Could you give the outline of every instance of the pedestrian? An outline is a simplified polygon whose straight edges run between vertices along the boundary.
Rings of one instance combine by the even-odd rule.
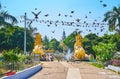
[[[50,54],[49,56],[49,60],[51,63],[52,59],[52,56]]]

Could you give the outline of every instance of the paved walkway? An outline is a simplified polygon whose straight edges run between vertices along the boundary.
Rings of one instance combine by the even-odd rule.
[[[66,79],[81,79],[80,73],[78,68],[77,68],[72,67],[68,69],[68,71]]]
[[[80,73],[79,68],[76,68],[72,66],[72,65],[65,62],[61,62],[62,65],[68,68],[68,73],[67,71],[66,79],[81,79],[81,77]]]
[[[73,67],[78,68],[79,68],[80,73],[81,77],[81,79],[120,79],[120,75],[119,75],[116,73],[109,70],[107,70],[95,67],[91,65],[90,64],[90,63],[85,62],[81,62],[73,63],[72,64],[71,62],[67,64],[71,64]]]
[[[66,67],[64,67],[61,63],[57,62],[43,62],[43,69],[36,74],[34,75],[30,78],[28,79],[66,79],[67,71],[68,71]]]
[[[75,63],[67,62],[69,63],[65,62],[44,62],[42,71],[39,72],[30,78],[31,79],[120,79],[120,75],[117,74],[117,73],[107,70],[98,68],[93,66],[86,62],[79,62]]]

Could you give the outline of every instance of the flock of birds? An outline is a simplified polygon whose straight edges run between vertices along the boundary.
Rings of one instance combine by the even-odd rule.
[[[96,18],[92,23],[89,23],[86,21],[85,20],[83,21],[79,18],[74,19],[74,21],[68,21],[54,20],[56,21],[50,20],[39,20],[39,15],[40,15],[42,11],[40,11],[36,13],[32,11],[33,16],[34,14],[34,19],[29,22],[28,23],[28,24],[32,24],[33,21],[35,21],[39,23],[43,23],[46,24],[47,27],[53,26],[57,26],[55,27],[60,26],[72,26],[77,28],[75,30],[77,31],[81,29],[78,27],[83,27],[87,29],[85,30],[91,33],[94,29],[95,32],[98,28],[99,29],[101,33],[102,32],[106,29],[105,28],[104,26],[109,25],[107,24],[103,21],[102,22],[98,22]],[[68,17],[72,19],[72,18],[74,15],[75,11],[69,11],[71,12],[67,15],[64,15],[60,13],[57,14],[58,17],[62,17],[67,18]],[[107,7],[107,4],[104,4],[102,0],[100,0],[100,2],[103,7],[103,8]],[[48,17],[51,15],[49,14],[45,14],[44,17]],[[84,18],[87,20],[87,18],[88,18],[90,17],[86,15]],[[92,14],[91,10],[90,12],[89,10],[88,14]],[[55,33],[55,30],[50,31],[53,33]],[[99,35],[99,32],[95,33],[98,35]],[[37,8],[34,9],[37,10]]]

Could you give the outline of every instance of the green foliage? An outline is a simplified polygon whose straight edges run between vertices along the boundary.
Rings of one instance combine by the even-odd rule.
[[[43,39],[43,44],[45,48],[45,50],[50,50],[48,49],[53,50],[55,50],[61,52],[63,52],[63,48],[64,46],[66,51],[66,47],[65,46],[67,45],[63,45],[63,42],[60,42],[58,41],[54,38],[49,41],[48,37],[46,35]]]
[[[16,53],[15,54],[13,50],[8,50],[10,51],[4,51],[3,53],[3,57],[6,63],[7,62],[17,62],[18,61],[18,57]]]
[[[50,49],[49,48],[49,40],[47,36],[46,35],[43,39],[43,45],[44,45],[46,50]]]
[[[27,64],[27,63],[32,65],[34,65],[30,63],[34,63],[32,61],[32,56],[28,55],[29,54],[25,55],[21,53],[20,52],[19,54],[14,52],[17,51],[17,48],[16,50],[12,50],[4,51],[2,53],[2,58],[5,60],[3,61],[1,66],[4,68],[3,66],[5,66],[5,70],[7,67],[7,69],[14,70],[19,70],[24,69],[25,64]]]
[[[9,27],[1,28],[0,31],[0,37],[3,37],[0,39],[1,43],[0,41],[0,48],[1,46],[0,50],[4,50],[2,49],[7,50],[19,48],[19,52],[20,50],[24,50],[24,28],[17,26],[11,27],[7,26]],[[32,51],[34,44],[34,39],[28,31],[27,32],[26,34],[27,38],[26,36],[27,41],[26,45],[27,49],[27,51]]]
[[[75,38],[78,33],[79,32],[75,31],[69,35],[64,41],[64,44],[73,51],[74,48]]]
[[[91,33],[87,35],[84,37],[87,38],[90,40],[96,39],[98,36],[95,34]]]
[[[112,58],[116,48],[116,44],[114,43],[115,44],[107,43],[109,44],[102,43],[97,44],[99,45],[93,46],[92,47],[94,51],[97,56],[97,60],[101,62],[105,62],[111,59]]]
[[[106,12],[104,16],[105,16],[104,21],[108,21],[109,26],[109,30],[112,31],[117,31],[119,34],[120,36],[120,6],[118,7],[112,7],[114,8],[110,11]]]
[[[59,52],[63,52],[63,47],[59,45],[57,48]]]
[[[113,35],[112,36],[110,40],[111,43],[116,43],[116,49],[117,47],[116,51],[120,51],[120,35],[117,33]]]
[[[53,40],[52,38],[49,44],[49,49],[54,50],[58,50],[59,44],[59,42],[54,38]]]
[[[102,41],[103,43],[107,43],[111,42],[112,44],[111,38],[112,40],[113,35],[104,34],[104,36],[102,36]],[[114,42],[113,41],[113,43],[114,43]]]
[[[18,22],[16,18],[8,13],[8,12],[3,10],[2,7],[1,2],[0,4],[0,26],[3,25],[4,26],[8,25],[11,26],[16,23]],[[12,23],[7,22],[10,21]],[[7,20],[7,21],[6,22],[6,20]]]
[[[0,48],[1,46],[0,50],[4,48],[7,49],[9,49],[10,45],[10,38],[12,35],[14,31],[13,31],[12,27],[8,27],[8,26],[5,28],[1,28],[0,31],[0,37],[2,37],[0,40]]]
[[[87,54],[91,54],[95,57],[94,58],[96,57],[94,52],[92,48],[92,46],[96,45],[102,40],[95,34],[89,33],[91,34],[86,35],[83,39],[82,41],[83,47],[85,50]]]
[[[19,62],[23,63],[25,62],[26,58],[26,55],[19,53],[21,54],[17,54],[19,59]],[[23,61],[24,61],[24,62],[23,62]]]
[[[84,48],[87,54],[92,54],[93,53],[92,48],[92,41],[87,38],[84,38],[82,42]]]
[[[120,51],[120,37],[118,33],[114,33],[116,34],[112,34],[110,35],[106,34],[100,38],[103,40],[100,42],[107,43],[116,43],[116,51]]]
[[[28,51],[32,51],[34,47],[34,39],[32,35],[31,37],[31,33],[30,35],[28,31],[26,34],[26,50]]]
[[[100,68],[104,68],[104,65],[101,63],[95,62],[91,64],[94,66]]]

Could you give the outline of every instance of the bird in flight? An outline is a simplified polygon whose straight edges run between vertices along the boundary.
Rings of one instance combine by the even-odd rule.
[[[38,15],[42,12],[41,11],[37,13],[32,12],[32,13],[35,17],[35,19],[38,19]]]
[[[76,19],[77,22],[80,22],[80,19]]]
[[[47,14],[43,16],[45,16],[46,17],[50,15],[48,14]]]
[[[37,10],[37,8],[34,9]]]
[[[65,15],[66,18],[68,15]]]
[[[100,4],[101,3],[104,1],[100,0]]]
[[[107,4],[103,4],[103,7],[107,7]]]
[[[74,13],[74,11],[71,11],[71,13]]]
[[[89,14],[91,14],[91,11],[89,11]]]
[[[61,16],[60,12],[58,15],[59,16]]]

